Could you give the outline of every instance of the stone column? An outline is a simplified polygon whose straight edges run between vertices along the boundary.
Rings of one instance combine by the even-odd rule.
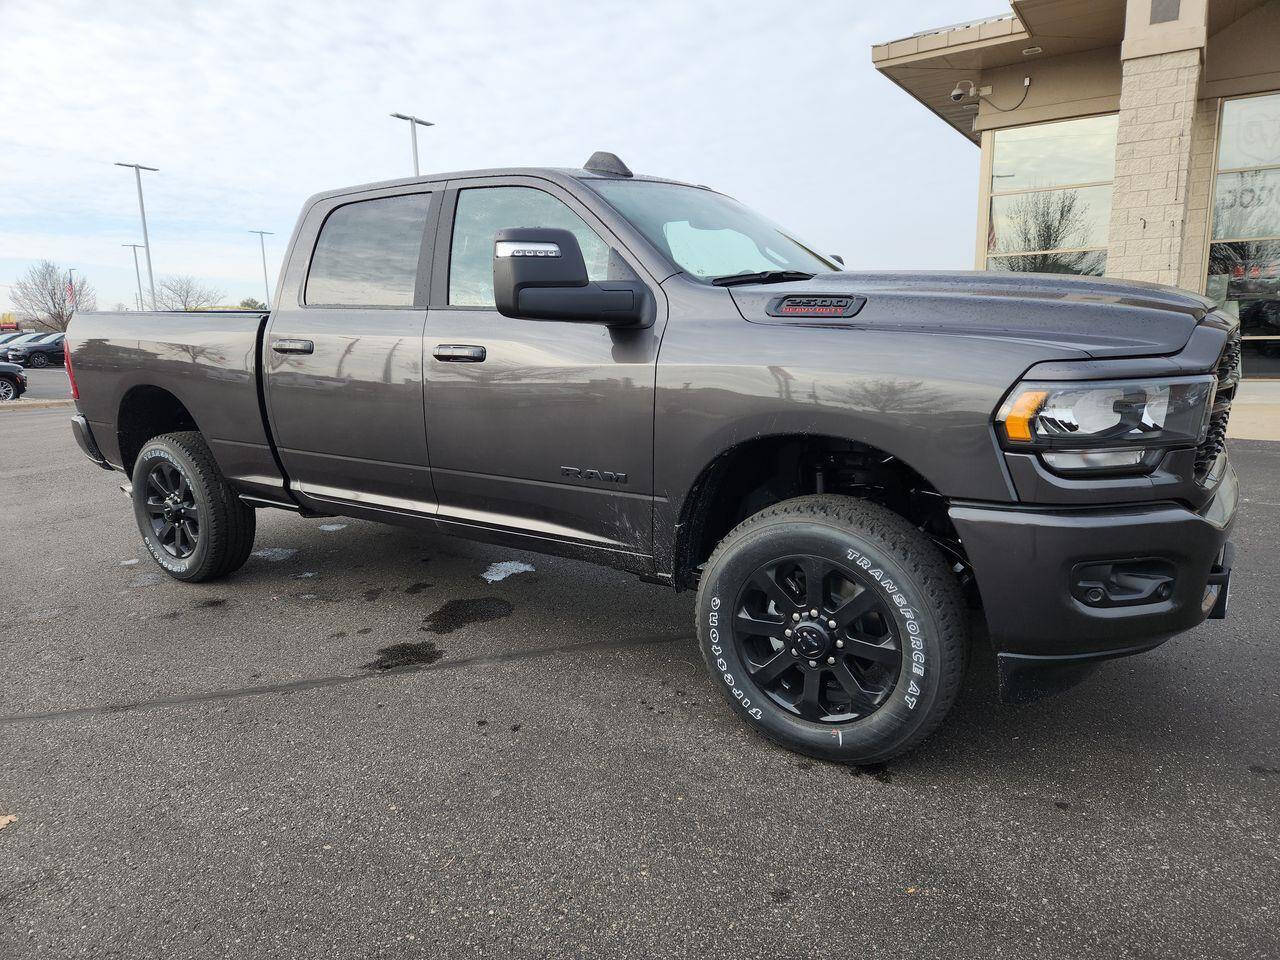
[[[1112,209],[1109,232],[1107,274],[1115,277],[1177,285],[1183,279],[1185,238],[1196,230],[1203,232],[1204,219],[1188,219],[1188,188],[1190,179],[1193,137],[1201,63],[1201,49],[1187,49],[1126,59],[1123,64]]]

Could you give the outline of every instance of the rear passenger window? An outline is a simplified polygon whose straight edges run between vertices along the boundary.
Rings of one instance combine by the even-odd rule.
[[[390,306],[412,306],[430,194],[413,194],[360,201],[336,208],[324,222],[315,247],[305,288],[305,302],[310,305]]]
[[[499,229],[537,227],[566,229],[574,233],[580,245],[590,281],[609,280],[610,249],[602,239],[575,213],[558,198],[529,186],[466,188],[459,193],[454,223],[449,275],[449,304],[454,305],[493,307],[495,303],[493,288],[493,251],[495,234]]]

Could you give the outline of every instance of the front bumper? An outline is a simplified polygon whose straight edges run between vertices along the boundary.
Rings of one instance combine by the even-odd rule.
[[[1100,508],[1040,508],[953,503],[949,511],[974,572],[999,665],[1002,700],[1029,701],[1072,685],[1104,659],[1145,651],[1225,610],[1232,552],[1227,540],[1240,496],[1235,472],[1224,456],[1221,477],[1212,498],[1198,511],[1170,502]],[[1087,601],[1098,571],[1113,563],[1159,574],[1155,579],[1136,578],[1146,585],[1114,604],[1109,594],[1099,605]]]

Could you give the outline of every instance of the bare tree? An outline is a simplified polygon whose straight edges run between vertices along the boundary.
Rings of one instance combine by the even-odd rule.
[[[77,310],[96,310],[96,293],[90,283],[82,277],[69,287],[69,273],[52,261],[43,260],[31,266],[11,287],[10,298],[23,321],[41,329],[63,332]]]
[[[194,277],[187,275],[176,275],[163,279],[159,284],[156,295],[158,308],[164,310],[197,310],[209,308],[219,303],[225,296],[224,292],[218,289],[204,284]]]
[[[1027,194],[1016,199],[1007,213],[1008,228],[990,255],[1002,257],[1000,269],[1015,272],[1045,272],[1102,275],[1106,254],[1096,250],[1069,250],[1090,245],[1090,208],[1076,189],[1059,192],[1043,192]],[[1037,253],[1004,257],[1005,251],[1042,251]]]

